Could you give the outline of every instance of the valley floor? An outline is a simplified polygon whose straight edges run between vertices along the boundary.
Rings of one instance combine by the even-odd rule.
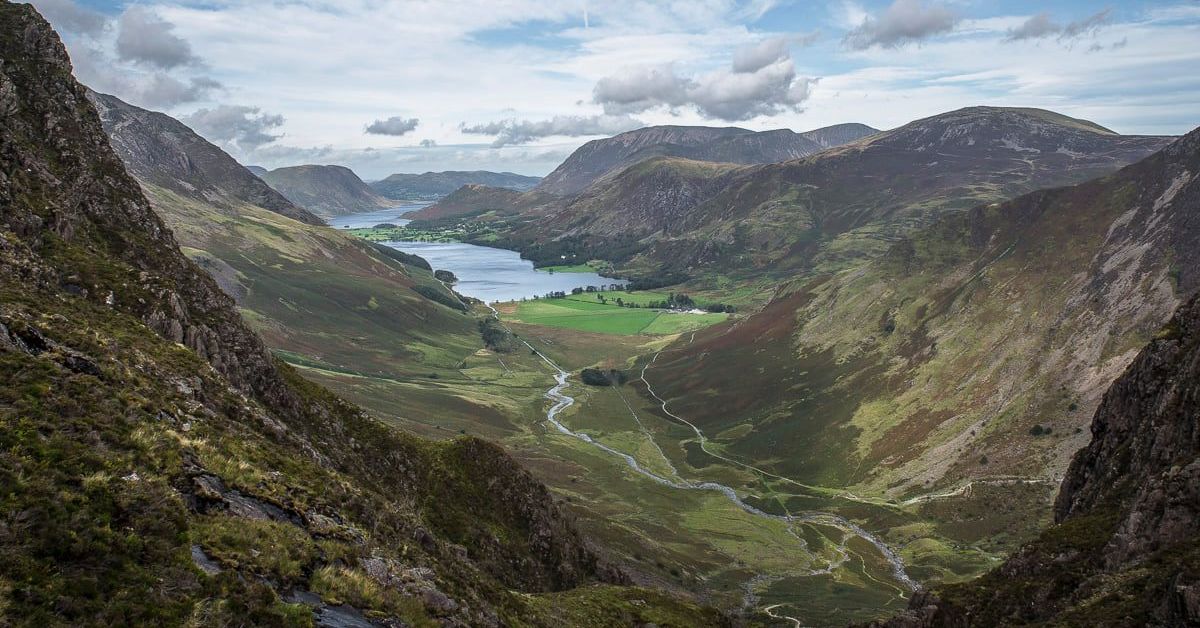
[[[655,392],[655,361],[695,339],[694,330],[659,336],[637,331],[591,330],[579,325],[531,325],[524,304],[499,307],[502,318],[525,346],[508,354],[481,348],[463,357],[456,368],[437,368],[422,376],[350,373],[287,356],[308,375],[406,430],[443,438],[468,433],[499,441],[547,484],[575,515],[579,526],[644,583],[686,591],[726,608],[755,610],[813,625],[837,625],[884,616],[904,606],[915,585],[966,580],[984,572],[1045,524],[1052,485],[999,479],[933,491],[900,502],[838,486],[817,486],[770,472],[768,461],[742,460],[725,452],[722,443],[735,434],[704,434]],[[576,371],[589,366],[624,369],[634,375],[624,386],[598,387],[582,385]]]

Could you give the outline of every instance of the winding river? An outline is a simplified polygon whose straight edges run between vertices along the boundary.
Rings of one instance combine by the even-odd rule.
[[[799,524],[819,524],[840,530],[844,539],[835,550],[840,556],[821,568],[808,569],[808,575],[828,574],[848,560],[845,541],[853,537],[861,538],[875,548],[891,567],[891,575],[901,589],[913,592],[920,587],[907,573],[903,560],[882,540],[848,519],[830,512],[814,511],[780,514],[766,512],[746,502],[732,487],[713,481],[693,481],[672,473],[673,477],[667,477],[643,467],[634,457],[595,440],[587,434],[573,431],[559,420],[560,415],[575,403],[575,399],[564,392],[570,387],[570,374],[523,339],[523,343],[549,366],[553,373],[555,384],[543,394],[552,403],[545,415],[547,423],[560,433],[586,443],[621,461],[634,472],[660,485],[679,490],[718,492],[742,510],[754,516],[783,522],[805,553],[809,551],[807,543],[792,527]],[[455,290],[481,300],[499,317],[492,303],[530,298],[559,290],[569,292],[572,288],[619,283],[592,273],[551,273],[534,269],[532,263],[511,251],[463,243],[385,242],[388,246],[424,257],[436,269],[450,270],[460,279]],[[370,227],[380,223],[407,224],[402,214],[424,206],[418,205],[336,218],[330,222],[340,228]],[[649,394],[668,417],[690,428],[704,449],[707,439],[699,427],[670,411],[667,402],[654,391],[647,378],[647,372],[661,354],[661,350],[645,363],[640,378]],[[754,586],[777,578],[760,576],[747,584],[747,605],[757,605]],[[785,479],[752,466],[709,452],[717,457],[757,473],[777,479]],[[778,613],[779,603],[765,608],[768,615],[800,625],[799,619]],[[649,436],[632,406],[625,402],[630,412],[644,432]]]
[[[580,440],[622,460],[631,470],[661,485],[681,490],[713,491],[720,493],[744,511],[755,516],[784,522],[804,551],[808,551],[807,543],[791,526],[800,523],[814,523],[828,526],[841,530],[845,537],[857,536],[875,547],[890,565],[893,578],[907,591],[916,591],[921,587],[907,573],[904,563],[897,553],[876,536],[842,516],[822,511],[810,511],[780,515],[766,512],[744,501],[733,488],[716,482],[695,482],[682,478],[670,479],[645,468],[633,457],[595,440],[587,434],[573,431],[558,419],[559,415],[575,403],[575,399],[563,392],[569,387],[569,374],[544,354],[522,339],[522,343],[535,353],[554,371],[555,384],[543,395],[553,403],[546,413],[546,421],[561,433]],[[690,427],[703,441],[705,437],[698,427],[670,412],[665,401],[652,390],[646,377],[646,371],[657,359],[660,352],[646,364],[641,373],[641,379],[654,399],[660,402],[665,413]],[[844,540],[838,551],[842,557],[821,569],[810,569],[808,575],[821,575],[830,573],[847,560]],[[778,613],[779,603],[763,609],[772,617],[790,622],[797,626],[802,625],[799,619]],[[752,582],[747,589],[747,601],[752,602],[755,597]],[[630,407],[640,426],[641,422]]]

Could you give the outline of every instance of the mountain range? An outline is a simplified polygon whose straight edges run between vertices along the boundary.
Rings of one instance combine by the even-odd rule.
[[[945,212],[964,210],[980,203],[1011,197],[1035,189],[1084,181],[1136,160],[1164,146],[1171,138],[1122,136],[1092,124],[1041,110],[977,107],[934,116],[796,160],[745,166],[670,157],[650,157],[598,181],[572,197],[554,200],[521,197],[491,199],[482,207],[459,203],[453,215],[498,211],[492,220],[502,246],[515,249],[539,264],[566,257],[609,259],[630,274],[698,275],[712,269],[782,269],[800,266],[837,266],[882,253],[900,235],[927,224]],[[594,149],[586,145],[564,163],[586,163]],[[413,217],[420,220],[448,213],[436,203]]]
[[[473,344],[474,324],[461,312],[462,305],[431,273],[425,261],[327,229],[318,218],[301,222],[256,203],[255,194],[224,194],[216,203],[206,196],[185,194],[193,188],[217,189],[231,171],[242,178],[235,160],[167,115],[143,110],[112,97],[91,94],[115,152],[138,181],[157,214],[170,226],[186,255],[208,272],[248,316],[253,326],[278,351],[307,356],[310,363],[332,369],[352,368],[392,374],[426,370],[440,363],[448,348],[461,353]],[[158,163],[193,163],[183,179],[143,178],[140,173],[156,172]],[[369,331],[376,338],[375,351],[360,355],[354,334],[346,334],[344,324],[352,322],[350,328]],[[153,143],[164,135],[178,139],[169,148]],[[424,320],[426,328],[410,324],[412,320]]]
[[[369,184],[371,188],[384,197],[396,200],[436,200],[442,198],[467,185],[482,185],[497,188],[526,191],[537,185],[541,178],[520,175],[508,172],[470,171],[446,171],[444,172],[427,172],[420,174],[397,173]]]
[[[1074,186],[1038,191],[1004,202],[947,214],[927,227],[900,237],[881,255],[849,272],[810,274],[779,286],[769,304],[736,329],[701,336],[659,367],[671,374],[662,394],[701,425],[718,432],[742,423],[754,428],[725,444],[727,450],[762,460],[778,472],[817,481],[859,486],[903,497],[933,486],[994,476],[1059,478],[1072,454],[1088,441],[1083,429],[1105,390],[1181,302],[1196,291],[1198,266],[1192,243],[1200,241],[1195,225],[1189,172],[1195,168],[1195,155],[1178,150],[1194,140],[1190,135],[1164,150],[1108,176]],[[753,363],[776,375],[755,385],[753,398],[719,393],[720,402],[695,390],[722,391]]]

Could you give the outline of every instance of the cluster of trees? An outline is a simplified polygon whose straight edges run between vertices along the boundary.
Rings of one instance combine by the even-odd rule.
[[[636,291],[628,285],[613,284],[606,286],[596,286],[578,287],[571,290],[570,295],[575,296],[595,293],[597,302],[605,304],[613,304],[619,307],[659,309],[686,310],[696,309],[700,307],[693,298],[684,293],[670,293],[666,300],[649,301],[643,304],[633,301],[626,301],[623,297],[607,295],[603,293],[622,292],[631,293]],[[703,306],[704,310],[711,313],[735,313],[735,306],[722,303],[710,303]],[[564,291],[552,291],[540,297],[534,296],[533,300],[544,299],[560,299],[565,298],[569,295]]]
[[[455,274],[449,270],[439,269],[434,272],[435,278],[449,285],[455,284],[458,280]]]
[[[511,353],[517,349],[517,341],[511,332],[501,324],[499,320],[490,317],[480,321],[479,326],[480,332],[486,347],[499,353]]]
[[[536,242],[531,239],[503,238],[487,244],[521,251],[523,258],[533,261],[535,267],[552,266],[566,263],[571,264],[594,259],[600,259],[618,262],[628,260],[644,247],[633,235],[621,235],[610,237],[588,235],[586,236],[570,236],[562,238]]]
[[[421,257],[416,255],[407,253],[379,243],[371,243],[372,246],[380,253],[386,257],[404,264],[421,268],[427,270],[432,270],[428,261]]]
[[[630,280],[626,288],[629,290],[650,290],[683,283],[690,278],[686,275],[681,273],[670,271],[664,271],[655,275],[636,277]]]
[[[434,287],[426,285],[417,285],[413,289],[424,297],[441,304],[462,312],[468,311],[468,306],[456,296]]]
[[[606,291],[620,291],[625,290],[625,286],[620,284],[611,284],[606,286],[594,286],[590,285],[585,287],[577,287],[571,290],[572,295],[580,295],[586,293],[594,293]],[[604,299],[603,295],[600,295],[601,300]]]
[[[581,381],[585,384],[593,386],[617,386],[624,385],[628,380],[628,373],[624,371],[616,369],[606,369],[586,368],[581,371]]]

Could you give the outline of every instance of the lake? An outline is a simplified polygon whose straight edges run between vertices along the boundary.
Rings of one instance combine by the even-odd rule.
[[[488,303],[519,300],[557,291],[569,293],[576,287],[596,286],[616,284],[624,285],[626,281],[603,277],[595,273],[553,273],[534,269],[532,261],[520,259],[518,252],[463,243],[414,242],[384,242],[383,244],[423,257],[436,269],[452,271],[460,281],[453,287],[460,293]]]
[[[327,219],[328,224],[339,229],[358,228],[369,228],[382,223],[387,223],[400,225],[407,224],[409,220],[400,217],[406,214],[421,209],[432,203],[419,201],[407,202],[398,201],[396,207],[369,212],[344,215]]]
[[[521,259],[518,253],[508,250],[463,243],[411,242],[383,242],[382,244],[426,258],[435,270],[449,270],[460,280],[453,288],[461,294],[479,299],[488,303],[519,300],[558,291],[570,293],[573,288],[616,284],[625,285],[626,281],[603,277],[595,273],[551,273],[547,271],[535,270],[531,261]],[[430,204],[413,202],[385,210],[341,216],[329,219],[329,224],[341,229],[372,227],[381,223],[402,225],[410,222],[399,216]]]

